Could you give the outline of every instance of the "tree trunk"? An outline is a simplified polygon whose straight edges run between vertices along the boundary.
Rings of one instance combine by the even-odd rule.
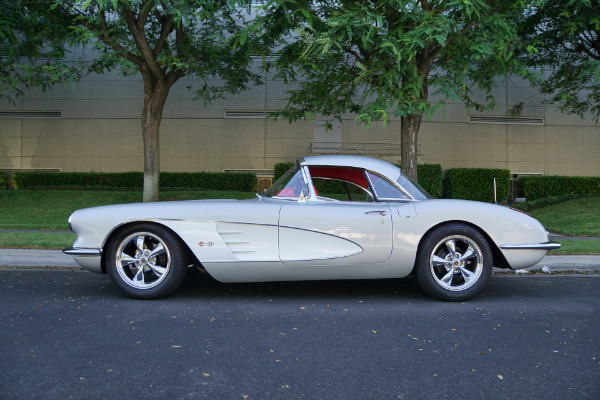
[[[160,159],[159,148],[159,135],[163,109],[167,98],[170,87],[166,83],[154,80],[148,77],[144,77],[144,106],[142,114],[142,130],[144,149],[144,175],[143,202],[154,202],[159,201]]]
[[[404,174],[416,180],[417,180],[417,139],[422,117],[422,113],[418,114],[412,114],[401,118],[401,167]]]

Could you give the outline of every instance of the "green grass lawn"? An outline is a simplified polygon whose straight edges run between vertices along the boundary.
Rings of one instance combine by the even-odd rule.
[[[75,233],[55,233],[27,232],[0,232],[0,248],[36,249],[64,249],[72,246],[76,238]]]
[[[540,221],[548,231],[569,236],[595,236],[600,237],[600,197],[587,197],[568,201],[528,212],[528,213]]]
[[[557,250],[553,250],[548,253],[550,255],[600,255],[600,240],[557,240],[561,244],[561,248]]]
[[[68,216],[77,209],[102,205],[142,202],[142,192],[93,191],[25,190],[0,190],[0,229],[9,230],[35,230],[68,231]],[[528,212],[541,221],[549,231],[569,236],[600,236],[600,198],[581,198]],[[66,232],[62,233],[50,232],[0,232],[0,248],[26,248],[59,249],[71,246],[75,238],[74,234]],[[247,199],[255,197],[255,193],[215,191],[179,191],[161,193],[161,201],[201,199]],[[600,254],[600,240],[560,240],[562,248],[549,254]]]
[[[0,229],[54,230],[68,230],[68,218],[72,212],[79,209],[103,205],[142,202],[142,193],[131,191],[72,191],[50,190],[0,190],[0,202],[1,206],[0,223]],[[161,200],[166,201],[219,198],[224,199],[246,199],[255,197],[255,193],[218,191],[176,191],[161,193]]]

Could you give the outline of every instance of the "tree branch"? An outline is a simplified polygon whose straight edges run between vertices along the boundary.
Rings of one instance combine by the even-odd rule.
[[[129,29],[144,60],[150,71],[157,80],[161,80],[165,79],[165,75],[158,65],[146,38],[144,30],[138,29],[135,16],[131,10],[124,8],[123,10],[123,14]]]
[[[171,14],[165,22],[161,22],[162,26],[161,31],[159,38],[156,43],[153,51],[153,55],[156,59],[163,47],[169,34],[173,31],[173,26],[174,18]]]
[[[137,26],[140,31],[144,31],[145,30],[145,26],[149,15],[152,10],[151,4],[151,0],[145,0],[140,7],[140,13],[137,19]]]
[[[100,27],[88,21],[86,21],[82,16],[77,23],[83,26],[91,32],[97,33],[97,38],[123,57],[132,62],[140,67],[143,63],[143,60],[134,54],[128,51],[112,37],[109,32],[106,16],[104,11],[100,11]]]

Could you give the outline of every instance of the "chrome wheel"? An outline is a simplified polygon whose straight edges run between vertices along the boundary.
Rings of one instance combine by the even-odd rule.
[[[485,236],[477,229],[469,225],[460,223],[450,223],[435,228],[425,236],[419,246],[415,274],[420,287],[429,294],[439,299],[447,301],[461,301],[469,299],[479,293],[485,285],[491,274],[493,266],[493,255],[492,250]]]
[[[132,287],[138,289],[150,289],[160,284],[167,276],[171,267],[171,256],[168,248],[162,239],[156,235],[148,232],[142,232],[129,235],[122,241],[117,249],[115,257],[115,264],[116,270],[123,282]]]
[[[442,288],[452,291],[461,291],[469,288],[477,282],[483,270],[483,255],[479,246],[471,239],[465,236],[459,235],[454,235],[445,238],[436,245],[431,255],[429,264],[432,275],[434,279]]]

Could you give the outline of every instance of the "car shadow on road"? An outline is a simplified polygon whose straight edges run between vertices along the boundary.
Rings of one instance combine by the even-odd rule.
[[[189,274],[182,285],[170,295],[159,301],[182,300],[196,301],[208,299],[215,301],[240,298],[245,300],[284,299],[354,299],[375,298],[380,300],[396,302],[400,300],[416,303],[427,303],[438,302],[420,289],[414,277],[408,277],[399,279],[351,280],[300,281],[245,283],[224,283],[217,281],[205,273]],[[567,290],[558,281],[570,278],[564,277],[518,277],[492,276],[483,291],[472,299],[476,301],[500,301],[518,298],[524,300],[539,300],[574,295],[563,291]],[[110,298],[126,298],[110,280],[106,275],[102,277],[77,271],[78,283],[68,285],[68,294],[75,296],[90,296],[93,292],[96,296]],[[65,272],[65,278],[73,273]]]
[[[214,298],[224,297],[257,298],[277,298],[281,299],[290,298],[339,298],[376,297],[380,299],[402,297],[413,300],[431,301],[431,298],[424,294],[417,285],[416,280],[411,277],[400,279],[354,280],[297,281],[249,283],[223,283],[216,280],[205,273],[198,273],[187,277],[183,284],[172,296],[179,298],[191,298],[195,299],[207,297]]]

